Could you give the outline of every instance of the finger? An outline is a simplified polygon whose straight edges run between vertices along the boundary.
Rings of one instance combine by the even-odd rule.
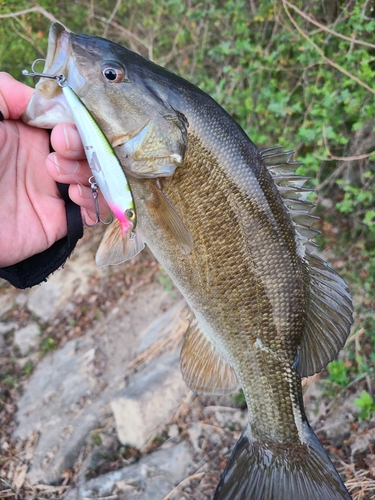
[[[88,178],[92,175],[87,163],[85,160],[80,160],[68,159],[55,153],[50,153],[46,159],[46,168],[48,173],[55,181],[67,184],[76,183],[87,185],[89,184]]]
[[[27,86],[16,80],[9,74],[4,72],[0,72],[0,111],[5,119],[19,119],[26,109],[26,107],[34,91],[32,88]]]
[[[77,204],[83,209],[82,212],[86,220],[87,224],[93,224],[97,219],[97,213],[96,215],[94,200],[91,188],[77,184],[72,184],[69,188],[69,196],[72,201]],[[108,218],[110,214],[110,210],[104,199],[99,192],[98,201],[99,207],[100,219],[104,221]]]
[[[54,150],[61,155],[67,158],[80,160],[85,158],[85,155],[82,143],[78,132],[76,128],[73,124],[64,123],[60,124],[53,128],[51,135],[51,144]]]

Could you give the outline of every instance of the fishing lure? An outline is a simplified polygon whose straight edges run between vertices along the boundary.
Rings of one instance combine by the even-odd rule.
[[[135,206],[130,186],[120,162],[115,152],[104,134],[83,102],[69,85],[64,74],[54,75],[35,71],[35,64],[42,60],[38,59],[31,66],[32,71],[22,70],[23,75],[29,76],[55,79],[61,88],[79,133],[84,149],[86,157],[94,178],[90,177],[90,182],[93,194],[97,219],[93,225],[100,222],[105,223],[100,218],[97,201],[97,192],[93,187],[97,183],[106,201],[119,224],[121,235],[125,240],[113,264],[121,262],[130,258],[140,251],[144,245],[142,241],[132,246],[136,248],[131,248],[130,242],[135,242],[136,238],[135,228],[137,220]]]

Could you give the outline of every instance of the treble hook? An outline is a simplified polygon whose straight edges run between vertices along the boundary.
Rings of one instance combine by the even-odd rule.
[[[54,75],[45,73],[37,72],[35,69],[35,64],[39,62],[45,62],[45,59],[39,58],[32,63],[31,68],[32,71],[30,73],[27,69],[22,70],[22,74],[26,76],[48,78],[57,80],[58,86],[63,87],[67,85],[67,81],[65,75],[61,73],[62,74]]]
[[[90,184],[92,195],[94,200],[94,204],[96,216],[96,221],[92,224],[88,224],[86,221],[84,216],[83,215],[83,220],[84,224],[88,227],[93,227],[100,223],[106,225],[108,225],[112,223],[113,219],[113,215],[111,213],[111,217],[109,221],[103,221],[101,218],[99,209],[98,194],[98,185],[96,181],[94,176],[91,176],[88,180]]]

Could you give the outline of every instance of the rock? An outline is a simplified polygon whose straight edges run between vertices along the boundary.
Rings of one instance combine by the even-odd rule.
[[[18,324],[14,322],[10,322],[6,323],[0,323],[0,352],[4,349],[5,345],[5,341],[4,338],[5,334],[17,329],[18,328]]]
[[[15,298],[15,302],[17,305],[22,307],[23,306],[26,304],[28,297],[27,293],[23,292],[21,292],[17,294]]]
[[[9,322],[5,323],[0,323],[0,335],[3,335],[10,332],[10,331],[15,330],[18,328],[18,324],[15,322]]]
[[[163,355],[150,365],[132,378],[131,386],[126,390],[124,395],[112,401],[111,406],[115,419],[118,438],[122,444],[141,449],[156,430],[159,425],[166,421],[173,414],[183,401],[188,391],[180,373],[179,352],[175,351]]]
[[[14,301],[12,295],[4,295],[0,296],[0,317],[2,316],[13,307],[14,303]]]
[[[167,494],[186,477],[192,472],[193,457],[189,447],[184,441],[174,446],[159,450],[143,457],[139,462],[82,483],[79,487],[67,494],[64,500],[76,500],[84,498],[110,497],[129,500],[163,500]],[[177,494],[174,499],[181,497]]]
[[[35,315],[44,321],[48,321],[53,318],[58,307],[60,299],[62,286],[61,282],[55,274],[46,282],[37,287],[30,293],[27,303],[28,309]]]
[[[361,434],[351,436],[350,440],[352,456],[358,453],[361,454],[367,453],[371,453],[375,439],[375,428],[372,428],[365,431],[360,433]]]
[[[200,438],[202,434],[202,425],[199,423],[195,422],[195,423],[190,424],[187,430],[188,431],[189,439],[192,445],[194,450],[197,454],[201,452]]]
[[[35,349],[39,344],[40,326],[36,323],[29,323],[28,325],[16,331],[14,337],[14,342],[19,349],[22,356],[24,356],[28,353],[30,349]]]
[[[133,296],[121,299],[111,313],[99,320],[95,327],[82,336],[67,342],[64,346],[48,354],[36,367],[28,382],[18,403],[17,421],[18,425],[13,436],[23,440],[37,431],[39,435],[27,479],[33,484],[37,482],[52,483],[59,481],[62,472],[73,465],[91,431],[100,425],[101,420],[110,416],[108,408],[111,401],[124,397],[134,401],[142,397],[142,392],[152,385],[154,376],[165,389],[170,405],[164,413],[155,412],[154,424],[148,428],[155,429],[168,417],[172,403],[171,377],[180,377],[178,366],[178,352],[165,352],[161,357],[165,365],[161,365],[159,360],[160,352],[152,345],[141,351],[139,347],[148,345],[145,335],[150,335],[157,345],[170,337],[175,339],[174,328],[181,329],[185,305],[183,301],[174,303],[160,284],[156,283],[140,288]],[[181,401],[177,399],[174,404],[177,408]],[[131,369],[131,363],[138,359],[137,363]],[[180,378],[177,386],[183,386]],[[180,343],[174,340],[175,348]]]
[[[59,270],[49,277],[47,281],[32,289],[28,297],[27,306],[30,311],[44,321],[50,321],[58,314],[68,310],[73,295],[86,294],[90,294],[89,280],[90,276],[95,273],[105,276],[109,272],[107,268],[98,269],[95,264],[95,260],[91,257],[90,250],[93,242],[91,239],[80,245],[80,249],[79,253],[75,253],[66,263],[63,271]],[[98,235],[93,239],[97,239]]]
[[[179,428],[177,424],[173,424],[169,426],[168,433],[168,437],[172,439],[174,439],[178,437],[180,433]]]

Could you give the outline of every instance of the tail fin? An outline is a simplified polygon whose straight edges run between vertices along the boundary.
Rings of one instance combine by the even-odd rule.
[[[306,421],[304,427],[306,443],[286,448],[285,444],[275,443],[258,443],[248,438],[246,431],[241,437],[236,446],[221,478],[214,496],[214,500],[351,500],[351,497],[322,446]]]

